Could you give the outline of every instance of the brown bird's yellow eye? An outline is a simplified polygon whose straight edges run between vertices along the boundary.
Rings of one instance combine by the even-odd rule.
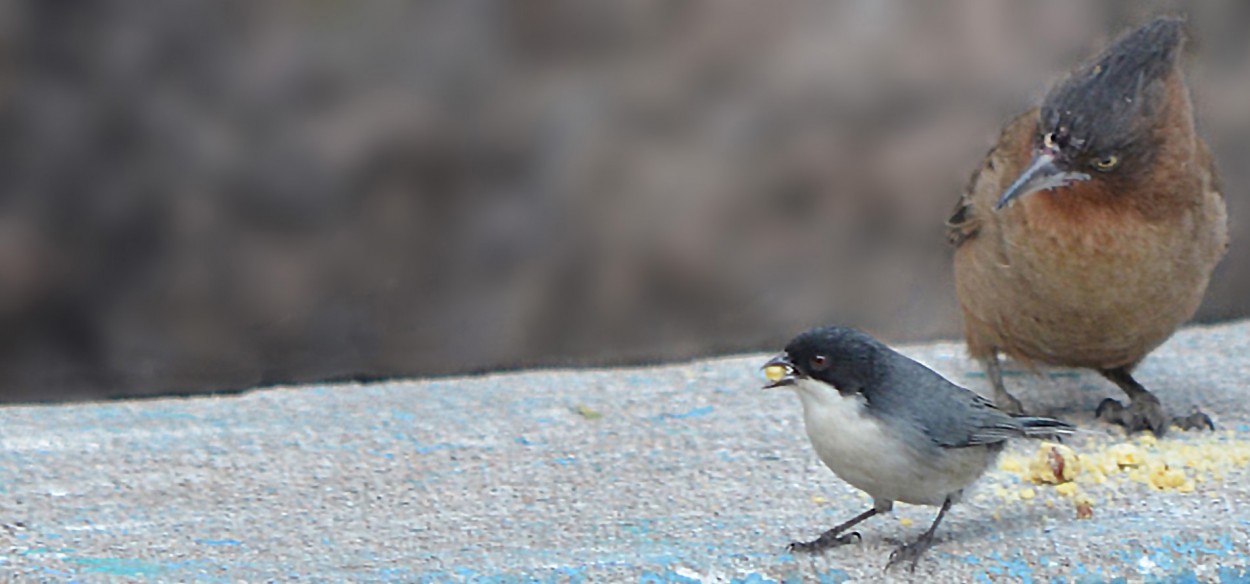
[[[828,364],[828,358],[822,355],[816,355],[810,359],[810,365],[813,370],[822,370],[826,368]]]
[[[1118,157],[1114,155],[1109,155],[1105,157],[1094,161],[1094,166],[1101,171],[1108,171],[1114,168],[1118,165],[1119,161]]]

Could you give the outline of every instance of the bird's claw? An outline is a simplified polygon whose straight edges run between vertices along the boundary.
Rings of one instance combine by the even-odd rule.
[[[1152,395],[1147,395],[1131,401],[1128,407],[1123,406],[1120,402],[1110,398],[1103,400],[1096,410],[1095,415],[1097,419],[1123,426],[1129,434],[1149,429],[1156,437],[1162,437],[1166,432],[1170,421],[1160,402]]]
[[[789,544],[788,549],[792,552],[796,552],[815,553],[830,548],[861,541],[862,537],[858,531],[853,531],[843,534],[834,535],[826,533],[814,540],[806,542],[793,542]]]
[[[1199,411],[1193,411],[1195,412],[1187,416],[1180,416],[1173,418],[1172,424],[1183,430],[1200,430],[1205,429],[1215,431],[1215,425],[1212,419],[1206,413]]]
[[[1095,414],[1097,419],[1124,426],[1129,433],[1148,429],[1161,438],[1171,424],[1185,430],[1203,429],[1214,430],[1215,426],[1211,418],[1199,410],[1187,416],[1179,416],[1169,419],[1158,400],[1151,395],[1149,399],[1139,399],[1132,402],[1127,408],[1113,399],[1105,399],[1098,407]]]
[[[889,570],[897,564],[907,563],[909,572],[914,572],[918,561],[933,544],[933,537],[926,535],[918,538],[915,542],[905,545],[899,547],[892,552],[886,565],[885,570]]]

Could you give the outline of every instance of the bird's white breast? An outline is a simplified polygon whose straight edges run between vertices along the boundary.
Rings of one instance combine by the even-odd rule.
[[[866,402],[861,394],[845,395],[820,382],[800,379],[795,386],[803,405],[806,431],[818,456],[838,477],[881,502],[892,501],[928,505],[941,505],[947,496],[955,495],[981,475],[993,457],[989,450],[982,446],[948,449],[925,444],[911,445],[904,441],[904,434],[897,429],[886,425],[865,410]]]

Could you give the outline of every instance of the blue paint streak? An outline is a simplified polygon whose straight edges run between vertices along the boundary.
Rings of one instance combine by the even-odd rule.
[[[1197,577],[1195,572],[1191,571],[1187,571],[1182,573],[1174,574],[1166,578],[1159,578],[1153,579],[1153,581],[1164,582],[1168,582],[1174,584],[1198,584],[1201,582]]]
[[[1033,570],[1029,563],[1018,558],[1014,558],[1004,564],[1005,566],[1007,575],[1015,580],[1028,584],[1032,584],[1033,580]]]
[[[712,413],[715,409],[711,406],[704,406],[682,413],[663,413],[653,418],[655,420],[659,421],[671,419],[685,419],[704,416]]]
[[[1218,572],[1219,582],[1222,584],[1250,584],[1250,572],[1245,568],[1221,567]]]
[[[458,449],[467,448],[464,445],[448,443],[441,443],[433,445],[425,446],[419,445],[415,446],[413,450],[418,454],[429,454],[441,450]]]
[[[667,584],[671,583],[690,584],[701,584],[699,580],[681,575],[671,571],[663,572],[644,572],[638,580],[639,584]]]
[[[130,577],[157,576],[165,572],[165,567],[160,564],[141,560],[117,558],[71,558],[70,561],[82,567],[85,572],[121,577]]]

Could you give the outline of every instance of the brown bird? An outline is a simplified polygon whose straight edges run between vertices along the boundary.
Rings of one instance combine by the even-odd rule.
[[[1148,429],[1161,436],[1172,421],[1185,427],[1214,426],[1204,413],[1170,421],[1158,399],[1132,377],[1133,369],[1197,311],[1212,272],[1229,245],[1224,197],[1211,154],[1196,132],[1188,89],[1177,62],[1183,40],[1182,20],[1160,17],[1114,42],[1091,62],[1076,69],[1050,90],[1041,105],[1010,121],[974,176],[947,224],[949,238],[956,247],[954,271],[969,353],[982,362],[1000,408],[1021,414],[1021,404],[1004,389],[998,356],[1001,352],[1030,367],[1037,363],[1095,369],[1129,395],[1129,407],[1109,398],[1098,405],[1097,418],[1123,425],[1131,432]]]

